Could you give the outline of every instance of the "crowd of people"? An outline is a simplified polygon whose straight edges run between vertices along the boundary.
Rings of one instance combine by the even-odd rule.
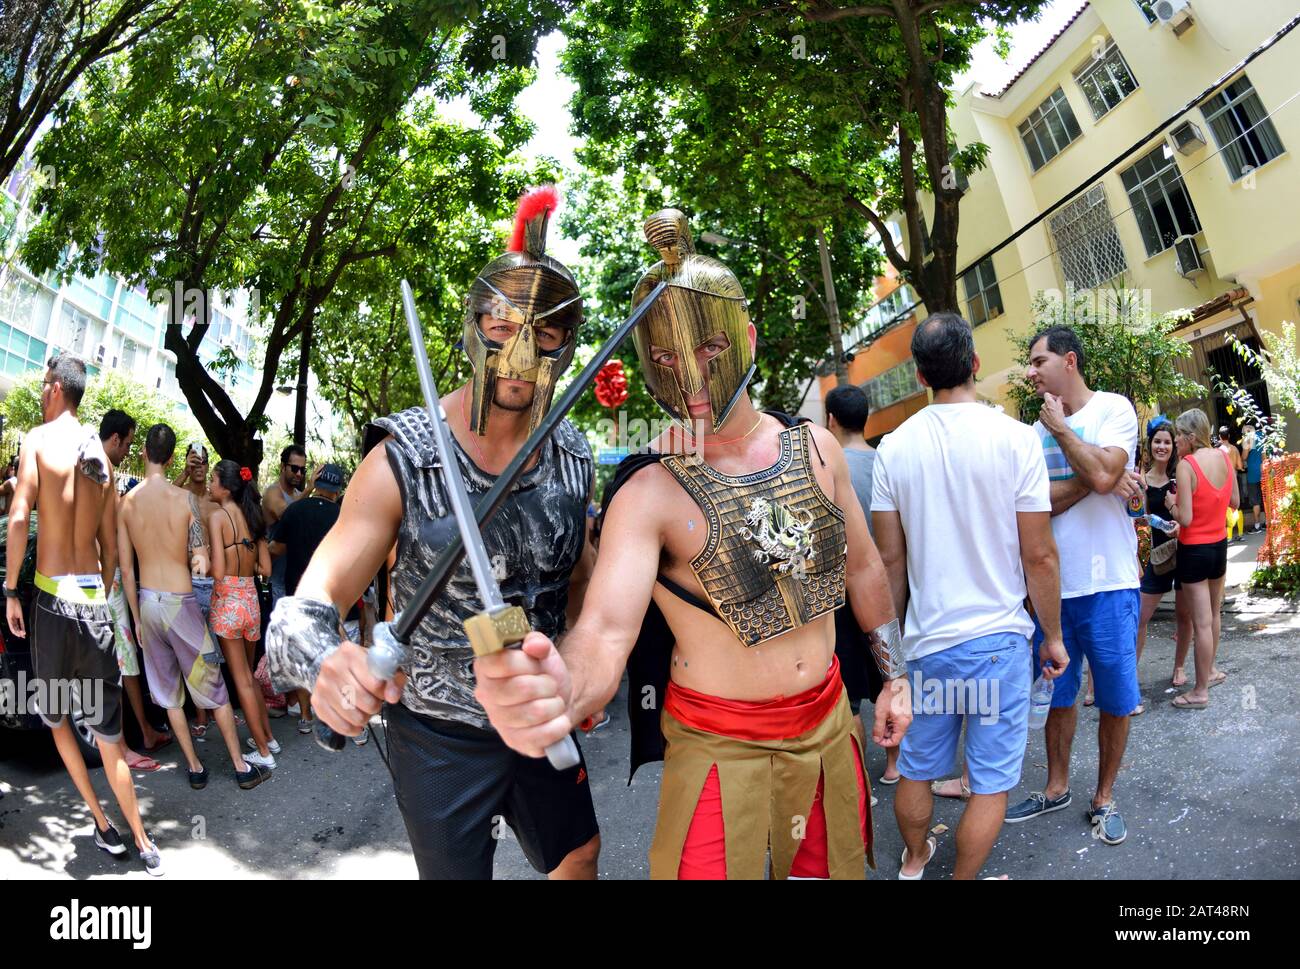
[[[177,455],[177,434],[165,423],[155,424],[142,434],[144,479],[119,477],[118,469],[136,447],[137,421],[119,409],[104,413],[97,437],[76,419],[87,376],[84,361],[66,354],[51,359],[41,393],[45,423],[26,437],[7,497],[11,523],[24,522],[32,509],[41,513],[36,535],[36,594],[30,613],[34,673],[43,680],[88,678],[103,682],[100,707],[80,710],[103,758],[104,768],[148,873],[162,875],[162,856],[141,823],[130,771],[153,772],[163,767],[152,755],[174,742],[180,749],[191,789],[206,788],[210,775],[197,747],[214,721],[238,786],[249,791],[269,779],[281,747],[270,731],[267,693],[253,676],[265,621],[258,582],[287,574],[289,591],[336,515],[345,473],[335,464],[320,465],[305,488],[305,450],[294,445],[283,450],[278,483],[262,497],[250,469],[226,459],[210,467],[205,445],[189,444],[181,472],[172,481],[167,474]],[[39,701],[41,718],[53,729],[59,753],[95,820],[94,843],[114,856],[127,852],[121,836],[103,812],[69,722],[72,709],[54,707],[56,693]],[[17,582],[26,548],[26,527],[9,531],[7,584],[9,629],[18,637],[28,634]],[[123,697],[140,731],[141,752],[128,748],[123,728]],[[156,725],[146,713],[141,667],[150,698],[166,714],[167,726]],[[310,700],[305,692],[298,695],[301,734],[313,730]],[[233,685],[242,717],[234,712],[226,681]],[[249,736],[241,743],[239,726],[247,726]]]
[[[738,280],[724,264],[695,253],[685,215],[669,208],[650,217],[643,230],[661,259],[638,282],[631,303],[644,314],[633,332],[647,390],[677,423],[620,466],[590,520],[594,462],[584,436],[566,420],[546,439],[482,530],[483,549],[503,597],[531,629],[518,650],[484,647],[484,621],[502,635],[505,613],[482,613],[479,579],[462,562],[411,634],[400,677],[376,679],[366,655],[369,623],[408,606],[458,529],[446,489],[454,467],[474,500],[492,490],[539,423],[576,346],[582,301],[571,273],[544,251],[554,189],[521,199],[514,246],[482,269],[467,298],[463,340],[473,375],[440,400],[454,454],[439,454],[426,406],[382,417],[367,429],[345,507],[341,467],[308,468],[302,448],[284,449],[276,482],[260,496],[250,470],[191,446],[174,482],[166,478],[178,441],[166,424],[145,430],[146,477],[119,497],[111,479],[136,434],[130,416],[111,412],[90,440],[76,418],[86,367],[70,356],[52,360],[41,396],[47,421],[25,441],[12,503],[16,522],[40,505],[34,635],[38,674],[103,678],[106,716],[95,728],[108,777],[148,870],[161,873],[161,856],[140,822],[121,733],[123,689],[150,751],[179,742],[193,788],[209,781],[195,742],[214,720],[240,788],[265,782],[281,749],[269,729],[278,693],[292,698],[303,734],[322,724],[364,743],[373,717],[383,717],[388,769],[422,878],[490,878],[502,822],[512,827],[530,864],[553,878],[595,878],[601,838],[585,760],[554,769],[542,754],[602,718],[626,675],[632,768],[665,761],[649,867],[652,878],[862,878],[875,860],[867,736],[887,753],[877,783],[896,787],[893,810],[904,844],[897,877],[920,880],[938,848],[930,829],[935,795],[964,799],[953,877],[979,878],[1003,825],[1029,822],[1074,804],[1071,763],[1086,662],[1098,717],[1098,775],[1081,813],[1097,840],[1119,846],[1128,834],[1115,789],[1134,714],[1142,712],[1137,663],[1157,602],[1177,587],[1176,686],[1186,652],[1194,649],[1195,681],[1171,707],[1204,710],[1225,674],[1216,667],[1227,550],[1226,517],[1258,481],[1258,448],[1249,432],[1243,456],[1212,444],[1210,421],[1200,409],[1150,421],[1140,450],[1138,413],[1126,398],[1089,387],[1085,351],[1071,328],[1053,325],[1032,337],[1027,374],[1042,403],[1032,428],[979,400],[972,327],[956,313],[935,313],[915,328],[911,353],[933,401],[872,447],[866,445],[867,396],[851,385],[827,394],[825,426],[757,409],[749,395],[757,336]],[[63,710],[42,711],[96,824],[96,843],[115,854],[126,849],[98,803]],[[1032,722],[1045,730],[1047,775],[1041,788],[1016,801]],[[150,694],[167,713],[170,731],[152,728],[142,710],[137,641]],[[243,745],[220,665],[226,665],[250,736]],[[9,576],[17,576],[26,529],[10,530]],[[25,633],[12,577],[6,587],[10,628]],[[1137,523],[1153,525],[1150,555],[1140,557]],[[270,580],[268,626],[256,577]],[[254,662],[265,625],[265,670]]]

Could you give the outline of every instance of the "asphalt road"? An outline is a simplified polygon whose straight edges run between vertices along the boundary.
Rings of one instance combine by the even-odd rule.
[[[1182,712],[1169,706],[1173,623],[1158,614],[1139,671],[1147,713],[1133,720],[1128,751],[1115,791],[1130,830],[1127,844],[1112,848],[1092,839],[1083,812],[1096,772],[1096,710],[1082,709],[1073,762],[1075,806],[1033,822],[1004,827],[985,872],[1020,878],[1100,878],[1191,879],[1296,878],[1300,873],[1300,787],[1295,754],[1300,738],[1294,686],[1300,678],[1300,621],[1293,613],[1226,615],[1219,663],[1230,675],[1205,712]],[[161,849],[171,878],[414,878],[415,872],[387,772],[374,744],[327,755],[287,719],[272,722],[284,750],[272,780],[247,793],[235,787],[223,748],[211,738],[199,746],[213,777],[204,792],[189,789],[179,753],[173,746],[162,753],[163,771],[135,777],[143,813]],[[92,822],[45,734],[0,734],[0,878],[147,877],[137,860],[111,859],[92,845]],[[602,833],[601,878],[645,879],[659,777],[658,766],[646,768],[627,787],[626,716],[619,699],[612,724],[583,741]],[[895,878],[902,846],[892,815],[893,788],[879,786],[875,823],[878,869],[869,878]],[[936,801],[934,825],[948,825],[926,878],[951,873],[960,802]],[[495,872],[498,878],[537,878],[509,834],[499,842]],[[1032,733],[1017,799],[1040,786],[1045,775],[1042,733]],[[126,832],[101,771],[91,775],[109,816]],[[884,753],[875,747],[867,753],[872,777],[883,771]]]

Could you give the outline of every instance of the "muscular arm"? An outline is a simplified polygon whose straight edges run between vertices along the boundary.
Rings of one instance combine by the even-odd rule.
[[[1101,447],[1085,443],[1070,428],[1064,427],[1061,432],[1052,434],[1075,474],[1075,479],[1089,491],[1105,494],[1111,492],[1120,482],[1128,465],[1129,455],[1122,449],[1115,447]]]
[[[137,628],[139,627],[138,591],[135,572],[135,553],[124,513],[118,516],[117,529],[117,543],[121,561],[122,586],[124,599],[135,620]]]
[[[1050,485],[1051,509],[1051,516],[1057,516],[1067,510],[1091,492],[1078,477],[1061,480],[1052,481]]]
[[[278,488],[268,489],[263,498],[262,507],[266,531],[269,535],[272,528],[282,515],[285,509],[283,498]],[[277,557],[283,553],[283,548],[281,544],[278,551],[273,547],[271,551],[273,557]]]
[[[33,430],[28,436],[21,453],[13,499],[9,511],[7,542],[6,583],[10,588],[16,588],[22,565],[27,549],[30,513],[36,503],[39,480],[39,474],[35,452],[39,444],[40,430]]]
[[[589,581],[581,615],[559,649],[570,676],[572,687],[568,713],[574,725],[606,706],[615,694],[652,596],[663,544],[659,518],[646,514],[645,509],[656,507],[652,499],[656,468],[643,470],[624,484],[608,510],[601,536],[601,550]]]
[[[909,596],[908,578],[906,568],[906,541],[899,513],[895,511],[877,511],[872,514],[875,536],[896,614],[900,617],[905,617]]]
[[[570,576],[566,609],[566,624],[571,628],[575,625],[581,614],[597,554],[589,540],[592,519],[587,518],[588,537],[584,539],[583,547],[579,558]]]
[[[104,486],[106,491],[104,498],[105,505],[101,513],[97,537],[101,567],[101,574],[105,589],[111,589],[113,578],[118,566],[117,505],[117,496],[113,486],[113,480],[111,472],[108,484]]]
[[[1050,522],[1051,515],[1043,512],[1016,512],[1021,559],[1029,597],[1046,639],[1056,641],[1061,638],[1060,617],[1060,588],[1059,557]]]

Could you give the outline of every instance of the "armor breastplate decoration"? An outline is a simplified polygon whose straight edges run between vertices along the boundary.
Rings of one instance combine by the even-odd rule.
[[[708,527],[706,545],[689,563],[718,614],[746,647],[756,646],[835,610],[845,603],[846,532],[843,513],[824,493],[809,462],[810,430],[803,424],[781,430],[781,454],[775,466],[738,477],[728,476],[695,459],[680,455],[665,456],[661,463],[685,489],[706,516]]]

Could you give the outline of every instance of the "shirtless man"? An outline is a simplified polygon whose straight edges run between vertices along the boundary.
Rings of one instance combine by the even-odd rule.
[[[665,434],[622,475],[617,492],[607,488],[600,551],[582,614],[558,651],[549,637],[532,631],[521,648],[475,659],[476,696],[507,745],[533,758],[611,700],[627,665],[632,709],[648,704],[667,745],[657,825],[650,856],[651,878],[762,878],[770,849],[772,877],[863,879],[870,854],[868,783],[836,655],[833,613],[847,596],[887,681],[876,709],[873,738],[882,747],[896,746],[912,717],[898,627],[885,571],[870,536],[842,450],[828,430],[757,413],[745,388],[752,375],[756,335],[738,279],[723,264],[694,253],[684,214],[669,208],[646,222],[646,237],[663,258],[636,286],[634,307],[662,280],[670,285],[633,332],[648,390],[673,417],[698,431],[686,456],[678,433]],[[652,601],[675,636],[665,693],[640,679],[629,662]]]
[[[116,652],[129,705],[141,730],[145,753],[153,753],[171,742],[170,736],[155,729],[145,715],[139,679],[140,675],[138,653],[130,615],[121,588],[120,568],[115,574],[108,598],[114,617]],[[136,433],[136,421],[121,410],[111,409],[105,413],[100,423],[99,436],[110,465],[112,501],[118,501],[116,469],[130,452]],[[150,772],[158,770],[160,766],[155,759],[125,748],[124,755],[132,769]]]
[[[52,728],[56,745],[68,771],[95,821],[95,845],[114,855],[124,854],[127,848],[101,808],[71,726],[68,683],[80,681],[83,699],[97,700],[99,709],[83,709],[102,756],[103,767],[148,873],[162,875],[161,855],[144,829],[129,767],[122,755],[121,675],[114,646],[114,623],[105,592],[113,577],[118,553],[108,459],[95,431],[81,424],[76,415],[86,384],[85,362],[66,354],[50,359],[40,395],[45,423],[28,433],[21,452],[17,484],[10,513],[5,592],[9,627],[14,636],[26,637],[22,604],[16,584],[26,551],[29,513],[38,510],[36,594],[32,612],[32,657],[35,676],[46,684],[46,696],[40,699],[42,719]]]
[[[203,547],[198,505],[195,496],[172,485],[163,473],[175,454],[175,432],[163,423],[149,428],[145,440],[146,478],[122,499],[118,527],[124,593],[140,634],[147,678],[154,701],[166,710],[172,730],[186,757],[191,787],[202,790],[209,775],[197,756],[183,710],[186,687],[197,708],[213,711],[241,788],[251,789],[270,776],[269,766],[246,762],[240,752],[238,733],[221,670],[218,649],[203,618],[191,585],[192,552]],[[140,583],[137,591],[133,553],[139,557]]]

